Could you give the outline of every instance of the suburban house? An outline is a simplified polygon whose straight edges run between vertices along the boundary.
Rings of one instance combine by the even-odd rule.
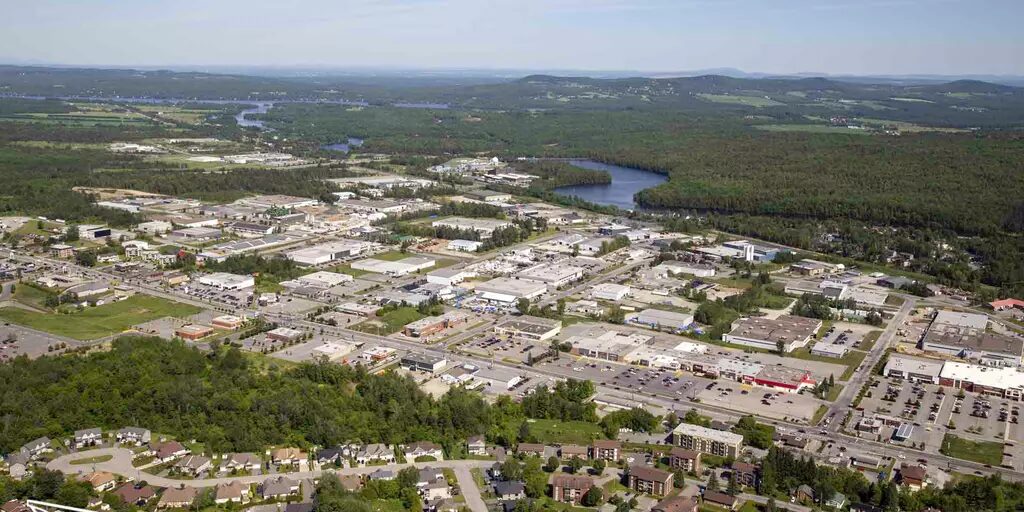
[[[378,469],[367,476],[370,481],[379,480],[387,481],[394,480],[396,475],[393,471],[382,469]]]
[[[494,492],[496,497],[500,500],[518,500],[526,498],[525,489],[525,484],[518,481],[499,481],[494,484]]]
[[[129,482],[122,485],[113,492],[114,495],[121,499],[121,501],[127,504],[141,506],[145,505],[148,501],[156,495],[154,488],[148,485],[142,485]]]
[[[179,488],[170,488],[166,489],[157,504],[157,508],[187,508],[191,506],[198,494],[198,490],[192,487],[183,486]]]
[[[899,470],[899,484],[911,490],[916,491],[924,488],[927,484],[927,473],[925,468],[918,465],[902,464]]]
[[[443,449],[438,445],[428,441],[422,441],[403,446],[403,453],[407,462],[413,462],[422,457],[431,457],[436,461],[443,461]]]
[[[543,456],[545,451],[545,446],[541,444],[533,443],[519,443],[517,447],[517,453],[521,454],[539,456]]]
[[[578,504],[585,493],[593,487],[594,483],[592,478],[586,476],[563,474],[556,474],[552,480],[552,496],[555,501]]]
[[[151,448],[156,459],[163,463],[169,462],[190,453],[190,450],[180,443],[176,441],[167,441],[169,442],[159,443]]]
[[[216,504],[235,503],[242,503],[248,500],[248,487],[237,481],[234,481],[229,483],[217,485],[215,491],[215,498],[214,500]]]
[[[44,453],[52,451],[51,442],[50,438],[43,436],[27,443],[20,448],[20,451],[31,458],[35,458]]]
[[[300,483],[284,476],[270,477],[262,483],[260,487],[260,492],[263,499],[284,499],[291,495],[297,494],[300,489]]]
[[[698,500],[692,497],[675,496],[661,500],[652,508],[652,512],[697,512],[699,507]]]
[[[845,495],[836,491],[831,497],[825,500],[824,505],[832,508],[841,510],[843,506],[847,503],[847,499]]]
[[[448,499],[452,497],[451,489],[446,480],[442,478],[429,483],[420,489],[420,494],[424,500],[429,503],[431,501]]]
[[[262,467],[262,461],[260,457],[254,453],[245,453],[233,453],[225,455],[222,462],[222,468],[229,471],[233,470],[240,471],[254,471]]]
[[[279,448],[271,451],[271,461],[276,464],[289,465],[297,465],[307,460],[307,455],[298,448],[290,447],[286,447],[284,448]]]
[[[616,461],[619,459],[621,447],[621,443],[616,440],[595,440],[592,445],[592,458],[610,461]]]
[[[117,482],[116,478],[113,474],[105,472],[92,472],[79,477],[80,481],[88,483],[93,489],[97,493],[113,490],[116,486]]]
[[[199,455],[190,454],[183,457],[176,463],[174,467],[184,474],[190,475],[195,477],[206,471],[211,470],[213,466],[210,458]]]
[[[802,484],[797,488],[794,496],[797,502],[808,502],[813,503],[815,500],[815,494],[813,488],[806,484]]]
[[[317,451],[316,458],[317,462],[321,465],[325,465],[338,464],[345,459],[348,452],[348,450],[343,448],[337,447],[339,448],[327,448]]]
[[[358,464],[363,465],[373,462],[383,462],[388,464],[392,464],[396,462],[396,457],[393,448],[388,445],[377,443],[364,445],[357,453],[355,458]]]
[[[480,435],[470,437],[467,441],[467,453],[471,455],[486,456],[487,454],[486,444],[484,436]]]
[[[139,445],[148,444],[151,440],[151,434],[150,430],[136,427],[126,427],[117,431],[115,438],[118,443]]]
[[[701,453],[695,450],[678,447],[673,447],[670,452],[669,463],[670,467],[681,470],[685,472],[700,473],[700,461]]]
[[[77,450],[85,447],[93,446],[101,443],[103,433],[101,428],[90,428],[92,429],[79,430],[74,432],[74,445]]]
[[[653,467],[640,465],[633,465],[629,467],[628,482],[628,487],[633,490],[639,493],[658,495],[666,495],[672,488],[673,474]]]
[[[730,510],[735,510],[739,501],[735,497],[725,493],[717,491],[705,491],[703,498],[704,502],[712,504]]]

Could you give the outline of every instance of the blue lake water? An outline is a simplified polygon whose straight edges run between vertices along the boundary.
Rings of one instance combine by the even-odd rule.
[[[587,160],[571,160],[570,164],[577,167],[586,169],[607,171],[611,176],[612,182],[608,184],[576,185],[554,188],[553,192],[565,196],[575,196],[595,204],[613,206],[626,210],[634,210],[638,208],[633,197],[636,192],[662,184],[668,180],[666,175],[639,169],[608,164]]]

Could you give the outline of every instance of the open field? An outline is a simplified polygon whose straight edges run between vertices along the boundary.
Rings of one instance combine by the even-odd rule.
[[[111,455],[101,455],[103,456],[90,457],[79,459],[74,460],[69,463],[75,465],[84,465],[95,464],[109,461],[114,457]]]
[[[853,129],[843,126],[839,126],[812,124],[769,124],[765,125],[756,125],[755,128],[762,130],[776,132],[791,132],[812,133],[835,134],[864,135],[870,135],[874,132],[862,129]]]
[[[185,317],[201,312],[200,308],[147,295],[136,295],[123,301],[90,308],[70,314],[50,313],[37,313],[15,308],[0,308],[0,318],[13,323],[26,326],[34,329],[80,340],[91,340],[122,332],[137,324],[168,316]]]
[[[973,461],[985,464],[996,465],[1001,464],[1003,456],[1003,446],[1001,443],[986,441],[973,441],[961,438],[952,434],[947,433],[943,439],[940,452],[945,455],[961,459]]]
[[[795,350],[788,354],[789,357],[799,359],[829,363],[846,365],[847,369],[840,375],[835,376],[835,380],[847,381],[852,377],[857,368],[863,361],[867,353],[857,350],[850,350],[843,358],[834,358],[810,354],[810,347],[805,347]]]
[[[561,443],[588,444],[595,439],[603,439],[604,435],[600,427],[592,423],[577,421],[569,421],[538,419],[528,422],[531,437],[542,443]]]
[[[400,307],[400,308],[390,311],[381,316],[371,318],[353,326],[352,329],[359,331],[381,335],[386,334],[391,334],[399,331],[405,325],[424,317],[416,308],[410,307]]]
[[[716,94],[710,94],[702,93],[696,95],[702,99],[716,103],[732,104],[762,108],[763,107],[780,106],[785,104],[768,98],[757,96],[728,95]]]

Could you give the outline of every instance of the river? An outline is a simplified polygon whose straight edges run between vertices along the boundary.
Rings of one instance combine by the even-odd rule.
[[[589,160],[572,160],[568,163],[574,166],[585,169],[606,171],[611,175],[612,181],[608,184],[598,184],[576,185],[554,188],[553,192],[565,196],[575,196],[594,204],[613,206],[626,210],[635,210],[639,208],[634,199],[634,194],[641,190],[659,185],[669,180],[666,175],[639,169],[597,162]]]

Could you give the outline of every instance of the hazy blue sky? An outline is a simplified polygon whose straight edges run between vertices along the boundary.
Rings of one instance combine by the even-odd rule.
[[[49,63],[128,66],[215,65],[454,68],[617,69],[664,71],[725,67],[764,72],[889,73],[991,73],[1024,74],[1024,0],[275,0],[2,0],[3,14],[0,18],[0,61],[8,63]]]

